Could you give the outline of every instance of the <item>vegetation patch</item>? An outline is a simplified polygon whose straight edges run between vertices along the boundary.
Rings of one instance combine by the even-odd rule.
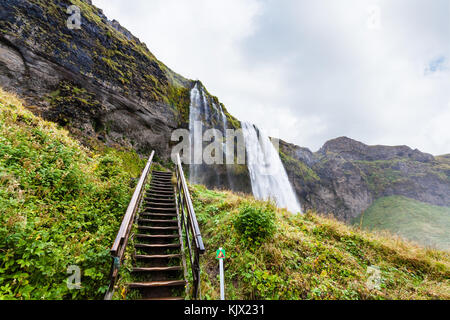
[[[19,100],[0,89],[0,295],[0,299],[91,299],[102,298],[107,288],[111,260],[109,250],[128,204],[134,184],[133,180],[142,164],[133,154],[126,155],[126,151],[115,151],[107,150],[103,153],[98,153],[83,147],[71,137],[67,131],[59,128],[53,123],[44,121],[25,109]],[[69,266],[77,266],[81,272],[81,289],[69,289],[67,284]],[[136,161],[134,166],[129,164],[131,160]]]
[[[450,249],[450,218],[450,208],[432,205],[402,196],[391,196],[378,199],[359,217],[354,219],[353,223],[369,230],[386,230],[410,240],[415,241],[424,245],[438,248],[448,250]]]

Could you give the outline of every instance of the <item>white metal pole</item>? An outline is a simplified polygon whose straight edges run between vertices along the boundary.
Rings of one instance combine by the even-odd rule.
[[[225,300],[225,296],[224,281],[224,275],[223,260],[225,259],[219,259],[220,278],[220,288],[221,300]],[[219,248],[219,250],[222,250],[222,248]]]

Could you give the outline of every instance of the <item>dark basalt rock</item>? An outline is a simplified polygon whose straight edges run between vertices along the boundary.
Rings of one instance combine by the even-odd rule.
[[[450,206],[450,161],[446,156],[436,157],[405,146],[369,146],[346,137],[342,137],[328,141],[318,152],[313,153],[306,149],[290,144],[282,143],[280,150],[288,156],[289,160],[282,156],[288,175],[305,209],[313,209],[325,213],[331,213],[338,218],[345,221],[349,221],[358,216],[371,205],[374,200],[381,197],[393,195],[401,195],[431,204],[443,206]],[[294,160],[298,162],[296,167],[305,166],[318,176],[312,182],[308,182],[308,175],[296,173],[295,168],[292,164]]]
[[[0,2],[0,85],[6,90],[16,92],[29,103],[38,107],[34,110],[45,118],[67,126],[79,129],[87,135],[100,136],[108,144],[118,144],[134,148],[142,154],[148,154],[153,148],[166,160],[170,154],[169,143],[171,131],[180,125],[181,118],[179,110],[182,106],[171,103],[169,98],[174,86],[190,90],[191,81],[176,74],[161,63],[142,44],[117,22],[109,22],[100,10],[90,5],[90,1],[85,1],[86,7],[81,7],[82,23],[82,30],[71,30],[65,25],[68,18],[66,10],[72,3],[68,1],[47,1],[45,5],[38,1],[7,0]],[[95,21],[95,15],[101,22]],[[60,89],[70,85],[66,90]]]

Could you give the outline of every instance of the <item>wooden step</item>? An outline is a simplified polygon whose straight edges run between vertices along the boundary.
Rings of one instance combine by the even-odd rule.
[[[166,188],[168,189],[162,188],[155,188],[153,187],[149,189],[149,193],[156,193],[169,194],[173,194],[174,192],[173,188]]]
[[[173,191],[173,187],[171,186],[163,186],[157,185],[159,186],[153,185],[151,185],[149,190],[151,191],[155,190],[153,191],[163,191],[167,192],[169,191]]]
[[[174,194],[167,195],[165,194],[161,194],[157,192],[149,190],[146,194],[145,198],[156,198],[160,199],[161,198],[165,199],[166,198],[170,198],[174,199]]]
[[[145,207],[171,207],[175,208],[175,203],[173,202],[154,202],[146,201],[145,203]]]
[[[167,181],[155,180],[157,181],[152,181],[150,184],[150,186],[156,186],[169,187],[173,187],[173,185],[171,181]]]
[[[160,207],[146,207],[144,208],[144,212],[160,213],[161,212],[176,212],[176,207],[174,206],[172,207],[168,207],[164,208]]]
[[[160,238],[160,239],[164,238],[165,239],[178,239],[179,237],[179,235],[155,235],[141,234],[137,234],[136,237],[139,238],[156,239]]]
[[[171,203],[175,203],[175,198],[172,197],[168,198],[158,197],[160,198],[149,197],[145,197],[145,201],[152,202],[158,202]]]
[[[157,281],[145,282],[129,283],[128,286],[130,288],[142,288],[161,287],[179,286],[183,286],[187,284],[185,280],[173,280],[169,281]]]
[[[165,176],[172,176],[173,174],[172,172],[168,171],[152,171],[152,175]]]
[[[159,213],[147,212],[143,212],[139,214],[141,215],[140,216],[145,218],[146,217],[150,217],[150,216],[162,218],[163,217],[168,217],[166,218],[173,217],[177,217],[177,214],[175,213],[171,214],[165,213]],[[176,212],[176,210],[174,209],[171,211]]]
[[[180,243],[164,244],[147,244],[137,243],[136,245],[135,243],[135,248],[142,248],[155,249],[174,248],[178,248],[180,247]]]
[[[139,219],[138,222],[149,223],[176,223],[179,222],[175,219],[173,220],[167,220],[151,219]]]
[[[174,271],[182,271],[182,267],[180,266],[172,266],[170,267],[134,267],[132,270],[132,272],[138,273],[139,272],[155,272]]]
[[[152,182],[156,181],[160,182],[160,181],[164,182],[168,182],[172,183],[172,176],[168,177],[157,176],[153,176],[152,180],[150,181]]]
[[[158,180],[154,180],[150,183],[151,187],[153,185],[158,186],[169,187],[173,187],[173,185],[171,181],[171,180],[166,181]]]
[[[163,196],[167,197],[171,196],[172,198],[174,195],[174,191],[164,191],[156,190],[150,189],[152,190],[149,190],[148,194],[152,196],[158,196],[163,197]]]
[[[173,187],[168,187],[154,186],[150,186],[149,192],[155,191],[158,192],[162,191],[163,192],[173,192]]]
[[[155,231],[172,230],[178,230],[178,228],[177,226],[163,227],[144,226],[138,226],[137,228],[140,230]]]
[[[169,185],[173,185],[172,180],[171,178],[164,179],[162,178],[153,178],[150,183],[153,184],[160,184]]]
[[[135,259],[139,260],[156,259],[171,259],[180,258],[183,256],[180,254],[166,254],[164,255],[135,255]]]

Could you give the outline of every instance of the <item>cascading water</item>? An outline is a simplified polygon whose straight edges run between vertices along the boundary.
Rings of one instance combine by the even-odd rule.
[[[301,213],[301,208],[293,189],[288,179],[287,174],[276,149],[273,145],[268,136],[251,124],[246,122],[241,122],[246,148],[247,160],[247,164],[250,174],[253,195],[258,199],[265,200],[271,199],[275,201],[278,207],[286,209],[294,213]]]
[[[190,98],[190,110],[189,123],[191,154],[190,174],[189,179],[190,182],[196,184],[209,184],[222,185],[226,182],[218,174],[214,174],[214,170],[203,163],[201,153],[203,144],[202,137],[202,129],[209,129],[214,128],[213,123],[216,123],[225,134],[227,124],[223,122],[226,117],[222,109],[218,109],[216,104],[209,100],[203,88],[196,83],[194,87],[191,89]],[[215,135],[214,138],[219,140],[222,138]],[[201,123],[203,127],[199,127]]]
[[[189,179],[191,183],[199,183],[199,163],[194,152],[198,146],[194,145],[199,142],[198,137],[194,136],[196,131],[195,124],[202,120],[202,102],[201,98],[200,93],[196,84],[192,89],[190,95],[190,110],[189,123],[191,155],[190,158],[190,174]]]
[[[258,199],[266,200],[273,199],[279,208],[285,208],[294,213],[301,212],[300,205],[289,181],[286,172],[277,152],[267,135],[253,125],[242,121],[242,132],[245,142],[245,147],[247,158],[246,164],[248,168],[253,195]],[[194,184],[203,184],[215,187],[222,186],[235,190],[235,176],[233,172],[234,164],[228,164],[219,171],[220,165],[209,166],[203,163],[202,156],[203,144],[201,124],[205,129],[214,128],[223,131],[224,136],[226,136],[228,125],[228,121],[222,106],[218,105],[208,98],[205,90],[196,83],[191,92],[189,124],[191,152],[191,160],[189,181]],[[223,149],[225,158],[227,149],[224,142]]]

